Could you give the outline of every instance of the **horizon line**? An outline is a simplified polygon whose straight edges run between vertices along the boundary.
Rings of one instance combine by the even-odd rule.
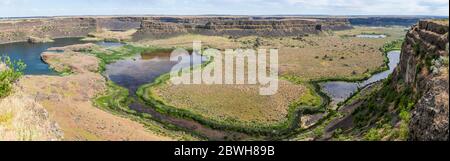
[[[332,17],[347,17],[351,18],[352,17],[430,17],[443,18],[447,18],[450,16],[446,15],[420,15],[422,14],[414,15],[387,15],[365,14],[353,14],[343,15],[321,14],[266,14],[250,14],[246,15],[240,14],[182,14],[178,15],[174,14],[110,14],[82,15],[74,14],[72,15],[59,15],[37,16],[14,16],[4,17],[0,16],[0,19],[4,19],[25,18],[41,18],[64,17],[88,17],[109,16],[113,17],[128,16],[251,16],[258,17],[277,16],[281,17],[290,16],[313,16],[322,17],[320,16],[327,17],[325,16]]]

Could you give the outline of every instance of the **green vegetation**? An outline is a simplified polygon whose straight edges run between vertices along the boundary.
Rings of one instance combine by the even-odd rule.
[[[98,96],[94,101],[95,106],[101,109],[120,116],[125,117],[130,119],[141,123],[147,128],[156,133],[174,138],[181,140],[199,140],[202,135],[194,133],[193,134],[182,132],[185,130],[163,121],[153,117],[149,114],[138,112],[129,108],[129,106],[136,100],[129,96],[129,91],[125,88],[120,86],[111,81],[107,81],[107,90],[103,94]],[[130,45],[126,45],[122,47],[117,49],[104,51],[98,50],[88,51],[92,54],[96,56],[101,60],[100,71],[104,71],[106,64],[112,63],[118,60],[134,56],[140,53],[169,52],[173,49],[166,48],[144,47],[138,47]]]
[[[21,77],[23,73],[22,73],[26,66],[22,61],[11,61],[11,59],[7,56],[3,56],[0,60],[0,98],[3,98],[7,96],[12,93],[13,83],[15,82]],[[3,65],[4,63],[4,67],[2,67]]]
[[[140,87],[137,93],[141,100],[148,105],[154,108],[159,112],[180,118],[185,118],[194,120],[202,124],[210,127],[216,129],[241,132],[255,136],[269,136],[274,139],[294,133],[297,131],[299,124],[298,115],[299,113],[306,114],[316,114],[321,112],[325,112],[327,106],[329,102],[329,98],[320,91],[320,87],[317,85],[304,84],[298,77],[286,77],[284,78],[295,84],[307,85],[307,92],[302,95],[299,100],[289,105],[288,113],[285,121],[275,124],[267,125],[269,124],[258,124],[255,122],[248,124],[243,123],[237,120],[231,119],[220,120],[208,119],[191,111],[173,107],[168,105],[152,92],[152,88],[165,84],[169,78],[169,74],[161,76],[152,83]]]
[[[378,141],[382,140],[384,136],[388,135],[388,133],[389,130],[386,129],[391,129],[391,127],[387,124],[386,123],[383,130],[382,130],[375,128],[370,129],[364,136],[364,140],[369,141]]]
[[[263,135],[279,136],[282,134],[288,134],[293,125],[297,125],[297,123],[290,125],[288,123],[299,118],[292,117],[298,113],[309,114],[315,114],[321,112],[325,112],[330,100],[326,94],[322,93],[319,84],[320,82],[337,80],[356,81],[367,79],[373,74],[386,70],[388,61],[384,67],[373,71],[369,71],[365,74],[353,77],[333,78],[322,79],[311,81],[303,80],[295,76],[286,76],[282,78],[298,84],[299,83],[308,86],[308,90],[303,94],[299,101],[291,104],[289,110],[290,111],[288,116],[289,122],[275,126],[267,127],[263,125],[258,127],[248,126],[246,127],[241,124],[227,124],[227,122],[237,122],[236,120],[232,120],[224,122],[216,122],[211,120],[207,120],[201,116],[186,110],[179,109],[169,106],[147,89],[164,83],[166,78],[163,76],[151,85],[141,87],[138,94],[148,105],[154,107],[157,111],[178,117],[192,119],[210,127],[217,129],[238,131],[250,134]],[[396,45],[386,45],[382,50],[386,52],[396,49],[395,47],[401,46],[402,41],[395,41],[391,43]],[[387,54],[385,54],[386,58]]]
[[[362,78],[361,76],[357,77],[341,78],[329,79],[319,80],[324,82],[327,81],[340,81],[355,82],[364,80],[370,78],[372,75],[388,70],[389,59],[387,56],[388,52],[393,51],[401,50],[404,40],[400,39],[399,40],[395,40],[384,44],[382,48],[380,50],[384,53],[385,61],[384,60],[385,65],[379,68],[372,71],[368,71],[362,75],[364,76]],[[350,100],[355,100],[359,98],[354,98],[359,95],[360,89],[357,90],[359,91],[357,91],[351,95],[348,99],[338,104],[339,107],[344,105],[352,101]]]
[[[198,138],[190,134],[185,133],[179,130],[184,130],[177,127],[157,119],[148,114],[135,111],[129,108],[129,105],[135,101],[134,99],[129,96],[129,91],[108,80],[107,85],[108,89],[105,93],[97,97],[94,101],[94,105],[99,108],[119,116],[125,117],[138,122],[142,123],[145,127],[149,129],[153,132],[181,140],[198,140]],[[202,136],[198,134],[194,134],[194,135]]]
[[[167,81],[167,76],[160,76],[154,83],[143,86],[137,92],[141,100],[160,113],[166,114],[181,118],[194,120],[202,124],[216,129],[242,132],[254,135],[260,135],[271,136],[271,138],[276,138],[294,133],[300,131],[298,127],[298,114],[316,114],[322,112],[326,112],[330,99],[321,90],[319,84],[320,82],[336,80],[353,81],[360,81],[368,78],[373,74],[387,70],[387,62],[381,67],[376,68],[382,60],[378,54],[379,50],[375,49],[381,47],[385,40],[374,39],[372,43],[360,42],[355,42],[355,46],[359,46],[362,49],[371,50],[363,54],[355,53],[343,53],[337,52],[329,54],[332,55],[325,61],[319,60],[320,56],[315,55],[311,55],[320,67],[328,67],[338,64],[349,64],[344,61],[354,61],[356,56],[364,57],[364,59],[378,58],[376,63],[371,64],[370,68],[375,70],[366,70],[367,68],[352,69],[347,65],[348,69],[345,73],[325,73],[323,77],[333,74],[332,78],[320,78],[323,76],[311,75],[309,72],[301,76],[289,77],[284,77],[291,82],[307,86],[307,90],[298,101],[294,102],[289,106],[289,110],[286,122],[272,126],[265,125],[257,126],[247,126],[239,123],[234,119],[223,120],[219,122],[213,120],[196,114],[191,111],[181,109],[170,106],[152,92],[151,88],[158,85],[163,84]],[[190,38],[180,37],[170,39],[147,42],[147,44],[170,47],[175,46],[191,46],[192,42]],[[269,45],[281,47],[289,46],[282,50],[285,54],[296,53],[298,49],[294,49],[292,44],[304,43],[299,41],[285,42],[282,38],[283,42],[271,40]],[[384,52],[385,60],[387,60],[387,52],[401,47],[400,41],[396,41],[393,45],[386,45],[380,50]],[[341,40],[337,37],[328,42],[339,51],[349,50],[348,46],[341,46],[339,41],[333,40]],[[266,39],[251,38],[253,41],[241,46],[257,46],[264,45]],[[235,46],[240,46],[234,43],[222,45],[227,42],[221,41],[216,45],[211,45],[220,48],[228,45]],[[308,53],[320,53],[315,51],[323,48],[312,47],[307,49]],[[324,133],[324,127],[314,132],[318,135]],[[287,58],[287,64],[303,64],[296,62],[289,62],[294,59]],[[283,73],[289,75],[301,75],[295,69],[292,73]],[[322,41],[322,37],[313,37],[307,39],[317,40]],[[330,112],[325,119],[320,119],[323,121],[330,117],[334,111],[327,110]],[[283,59],[290,56],[295,57],[299,54],[293,54],[289,55],[283,55]],[[398,36],[393,36],[387,40],[395,40]],[[243,42],[247,39],[241,38],[238,42]],[[348,74],[353,70],[356,71],[353,75]],[[102,58],[105,54],[101,54],[98,57]],[[108,60],[101,59],[106,63]],[[132,51],[134,47],[127,52]]]
[[[301,109],[303,114],[315,114],[320,112],[324,112],[330,101],[330,100],[329,96],[322,92],[321,86],[319,85],[322,80],[314,81],[309,81],[309,82],[304,80],[299,77],[290,75],[292,76],[284,76],[281,78],[289,81],[295,84],[301,84],[307,87],[307,89],[303,94],[300,99],[300,100],[293,103],[292,106],[300,106],[300,110]]]
[[[122,111],[130,113],[132,113],[135,111],[130,110],[128,106],[133,101],[129,96],[129,91],[126,89],[117,85],[111,81],[108,81],[107,84],[108,88],[104,95],[97,97],[94,102],[96,106],[106,110],[113,111]]]
[[[402,39],[398,39],[400,40],[395,40],[385,44],[382,48],[382,51],[386,53],[390,51],[399,50],[403,49],[402,48],[402,44],[403,46],[404,40]]]
[[[365,140],[379,140],[383,139],[392,140],[406,140],[408,135],[408,126],[410,119],[410,113],[413,107],[416,103],[417,97],[414,93],[411,88],[405,86],[397,82],[397,86],[402,87],[399,89],[393,89],[392,84],[394,80],[391,77],[385,81],[382,88],[366,97],[364,104],[357,108],[353,114],[355,124],[357,129],[363,130],[370,126],[368,131],[365,132]],[[397,122],[393,124],[392,123],[393,118],[399,118]],[[393,128],[398,123],[400,128]]]
[[[375,32],[361,32],[361,35],[384,35],[388,36],[389,35],[385,33]]]
[[[69,69],[71,68],[66,66],[62,71],[58,72],[60,76],[66,76],[70,75],[74,73],[71,69]]]
[[[104,71],[106,65],[125,58],[134,56],[141,53],[145,53],[166,52],[170,52],[174,49],[172,48],[168,48],[148,47],[141,47],[130,45],[126,45],[124,46],[116,49],[102,50],[98,50],[100,49],[90,51],[88,52],[99,58],[101,61],[99,65],[100,70],[98,71]]]
[[[206,126],[210,127],[214,129],[234,131],[238,132],[242,132],[254,136],[271,136],[273,137],[283,135],[289,133],[291,129],[296,127],[298,119],[297,115],[298,107],[294,106],[290,106],[288,112],[287,121],[283,121],[279,123],[267,125],[254,122],[244,124],[240,121],[232,119],[224,119],[220,120],[214,119],[208,119],[201,115],[188,110],[173,107],[168,105],[161,100],[152,92],[152,88],[164,84],[169,79],[170,75],[166,74],[159,77],[153,83],[141,86],[137,92],[137,94],[143,102],[145,102],[148,106],[152,107],[160,113],[167,114],[175,117],[189,119],[194,120]]]
[[[298,102],[300,106],[310,106],[317,107],[321,105],[322,101],[321,97],[314,91],[313,87],[308,86],[307,91],[305,91],[301,97],[299,102]]]

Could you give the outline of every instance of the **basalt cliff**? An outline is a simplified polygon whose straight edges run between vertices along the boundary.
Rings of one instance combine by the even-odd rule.
[[[144,17],[55,17],[51,18],[40,18],[24,19],[4,20],[0,21],[0,44],[3,43],[17,42],[21,41],[40,42],[35,40],[45,40],[57,38],[72,37],[83,37],[89,34],[87,33],[98,31],[102,29],[115,30],[127,30],[137,28],[139,27]]]
[[[265,18],[241,17],[169,17],[157,17],[142,21],[141,27],[136,34],[136,39],[140,39],[144,37],[156,38],[190,33],[195,34],[227,36],[238,37],[254,35],[259,36],[297,36],[320,33],[324,30],[342,30],[352,28],[348,20],[344,18],[291,18],[293,17]]]
[[[316,34],[324,30],[340,30],[352,28],[347,18],[312,18],[290,17],[270,17],[220,16],[189,16],[175,17],[147,16],[130,16],[128,17],[61,17],[39,18],[4,20],[0,21],[0,43],[6,43],[22,41],[37,42],[46,42],[54,38],[73,37],[84,37],[90,33],[104,29],[116,31],[117,30],[121,31],[133,29],[139,30],[132,36],[137,40],[147,38],[157,38],[189,33],[193,34],[239,36],[247,36],[251,35],[262,36],[294,36],[310,34]]]
[[[350,140],[391,141],[409,140],[414,141],[436,141],[449,140],[449,56],[449,48],[448,33],[449,27],[448,20],[421,20],[408,31],[402,46],[399,64],[390,77],[383,81],[375,83],[363,89],[355,96],[347,101],[339,108],[338,112],[344,115],[339,117],[327,125],[326,132],[322,139],[345,139],[347,136]]]
[[[406,36],[405,43],[403,44],[400,64],[393,76],[393,80],[392,87],[398,90],[403,83],[405,87],[411,88],[412,92],[416,95],[417,101],[415,105],[412,109],[411,118],[409,125],[409,140],[449,140],[449,72],[448,62],[449,54],[449,45],[448,36],[449,26],[448,21],[420,21],[417,25],[413,26]]]

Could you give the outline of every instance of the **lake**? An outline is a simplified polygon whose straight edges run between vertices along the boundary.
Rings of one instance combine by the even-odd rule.
[[[30,75],[57,75],[57,73],[51,69],[50,69],[48,64],[44,63],[41,59],[41,53],[52,47],[61,47],[71,45],[89,43],[84,41],[80,41],[82,38],[58,38],[54,42],[46,43],[41,43],[33,44],[26,42],[19,42],[4,44],[0,44],[0,55],[5,55],[9,56],[13,60],[22,60],[27,66],[23,74]],[[99,45],[107,47],[112,47],[121,46],[121,43],[111,42],[93,42]]]

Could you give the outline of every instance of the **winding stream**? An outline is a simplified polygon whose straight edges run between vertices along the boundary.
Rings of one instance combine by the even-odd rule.
[[[158,77],[171,71],[172,67],[177,64],[181,64],[182,67],[189,67],[192,65],[196,65],[191,60],[201,57],[204,62],[206,59],[200,55],[195,53],[191,55],[184,55],[180,62],[170,60],[170,53],[166,53],[142,53],[133,58],[120,60],[106,66],[105,76],[106,74],[109,78],[109,79],[119,85],[128,89],[132,97],[137,100],[136,92],[139,87],[145,84],[153,82]],[[138,101],[134,101],[130,106],[130,108],[136,111],[149,114],[154,118],[160,121],[175,125],[178,127],[184,128],[201,134],[212,140],[221,140],[233,133],[224,131],[216,130],[206,127],[195,121],[184,119],[182,119],[159,113],[153,108],[149,107]],[[234,133],[237,136],[244,136],[241,134]]]
[[[338,103],[344,101],[349,98],[349,97],[360,89],[366,86],[384,79],[388,78],[388,77],[394,70],[397,66],[400,60],[400,51],[392,51],[387,53],[387,55],[389,59],[389,70],[373,75],[373,76],[366,80],[361,82],[352,82],[338,81],[334,81],[322,83],[320,84],[324,93],[331,97],[333,103]]]
[[[357,38],[365,38],[380,39],[388,37],[386,35],[382,35],[370,34],[363,34],[359,35],[356,35]]]
[[[117,84],[128,89],[132,97],[137,98],[136,91],[140,86],[151,82],[161,75],[169,72],[174,65],[178,64],[178,62],[170,61],[170,53],[142,53],[135,57],[117,61],[106,66],[105,75],[111,80]],[[14,60],[23,60],[27,65],[25,72],[26,75],[56,75],[57,73],[50,69],[48,65],[41,60],[40,54],[51,47],[60,47],[70,45],[87,43],[80,41],[80,38],[64,38],[60,39],[55,39],[55,42],[51,43],[31,44],[26,42],[22,42],[6,44],[0,44],[0,54],[6,54]],[[370,79],[362,82],[347,82],[337,81],[321,83],[323,92],[330,96],[333,102],[340,102],[345,100],[360,88],[362,88],[370,84],[387,78],[398,64],[400,56],[399,51],[393,51],[388,53],[388,57],[390,61],[389,66],[389,70],[372,76]],[[161,121],[199,133],[212,140],[222,140],[226,137],[233,136],[241,139],[247,137],[244,134],[211,129],[195,121],[178,118],[162,114],[151,108],[137,101],[129,106],[132,109],[142,113],[148,113],[154,118]],[[121,46],[122,44],[118,43],[100,42],[95,43],[105,47],[112,47]],[[187,67],[193,63],[190,61],[180,62]],[[184,57],[202,57],[195,53],[191,55],[184,55]],[[190,59],[181,59],[185,61]]]

